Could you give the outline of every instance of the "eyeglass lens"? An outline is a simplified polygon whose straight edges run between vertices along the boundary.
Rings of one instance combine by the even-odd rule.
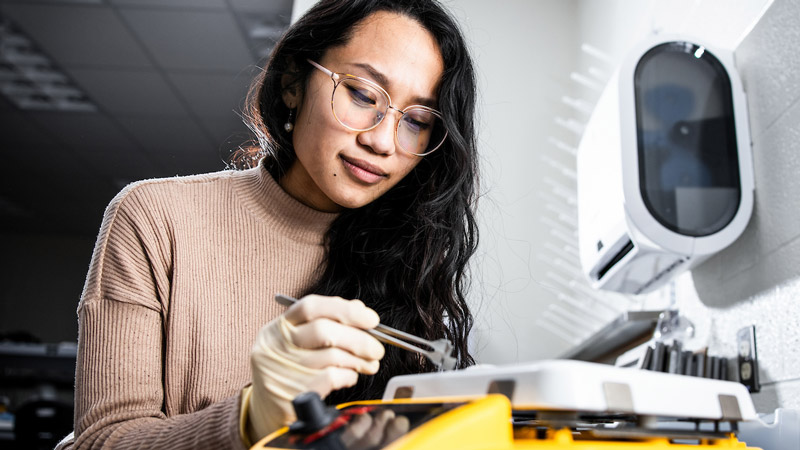
[[[372,86],[359,80],[351,78],[343,78],[334,90],[333,99],[333,112],[337,119],[344,125],[349,128],[360,131],[367,130],[379,124],[388,110],[389,100],[384,93]],[[435,149],[442,144],[446,136],[445,128],[442,120],[437,114],[422,108],[412,108],[406,110],[398,122],[396,133],[399,144],[407,152],[419,155],[425,154]]]

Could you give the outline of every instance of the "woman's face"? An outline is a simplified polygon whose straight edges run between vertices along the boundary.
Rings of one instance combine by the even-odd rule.
[[[331,102],[333,83],[330,76],[314,68],[308,80],[305,92],[283,95],[288,107],[297,107],[292,141],[298,159],[279,182],[289,194],[310,207],[323,211],[333,211],[364,206],[381,196],[408,174],[423,158],[404,152],[395,141],[395,131],[400,114],[391,109],[377,127],[368,131],[351,131],[339,123],[332,113]],[[329,49],[318,63],[336,73],[346,73],[374,81],[388,92],[395,108],[402,109],[410,105],[435,102],[438,85],[443,71],[443,61],[433,36],[413,19],[393,13],[376,12],[360,23],[346,45]]]

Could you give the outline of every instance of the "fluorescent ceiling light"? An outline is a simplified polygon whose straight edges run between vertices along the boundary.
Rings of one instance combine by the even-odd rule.
[[[6,19],[0,16],[0,93],[22,110],[44,110],[86,112],[96,111],[97,107],[90,101],[85,93],[43,53],[36,48],[32,41]]]

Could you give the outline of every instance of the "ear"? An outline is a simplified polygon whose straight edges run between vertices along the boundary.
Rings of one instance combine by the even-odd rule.
[[[298,107],[302,97],[300,82],[298,79],[298,71],[294,59],[288,57],[286,72],[281,76],[282,98],[284,103],[290,110]]]

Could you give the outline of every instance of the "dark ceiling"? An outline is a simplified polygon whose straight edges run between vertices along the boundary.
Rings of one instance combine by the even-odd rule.
[[[4,95],[0,95],[0,149],[2,156],[0,191],[0,231],[95,236],[106,204],[126,183],[141,179],[224,170],[231,151],[249,138],[239,115],[245,94],[259,64],[290,21],[293,0],[87,0],[16,1],[0,0],[0,23],[26,37],[31,42],[29,50],[47,56],[49,69],[61,71],[82,93],[94,111],[64,111],[56,109],[24,109]],[[0,83],[21,71],[4,61],[0,51]],[[0,47],[7,48],[21,40],[6,37]],[[17,85],[30,88],[29,82],[16,80]],[[5,84],[2,93],[19,86]]]

